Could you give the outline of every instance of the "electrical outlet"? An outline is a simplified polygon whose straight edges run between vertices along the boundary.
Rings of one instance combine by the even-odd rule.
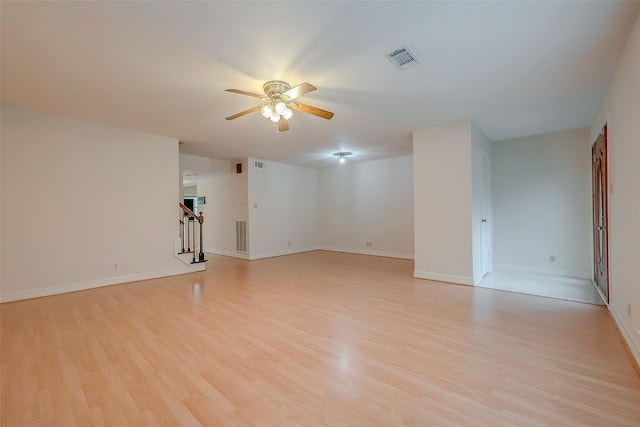
[[[290,247],[291,247],[291,243],[289,240],[288,245]]]
[[[119,267],[117,263],[114,263],[112,267],[113,269],[113,271],[118,271]]]
[[[550,255],[549,258],[549,262],[551,263],[555,263],[556,261],[556,256],[554,255]]]

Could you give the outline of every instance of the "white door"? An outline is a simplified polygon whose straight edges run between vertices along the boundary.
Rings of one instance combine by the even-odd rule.
[[[491,215],[491,202],[490,169],[489,157],[487,153],[482,151],[482,185],[480,186],[481,196],[480,194],[481,206],[481,276],[483,277],[490,272],[491,267],[492,228],[490,223]]]

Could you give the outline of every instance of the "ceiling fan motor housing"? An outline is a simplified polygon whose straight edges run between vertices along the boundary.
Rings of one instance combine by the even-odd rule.
[[[276,80],[272,81],[266,82],[263,86],[264,93],[271,99],[275,99],[278,100],[282,98],[282,94],[292,88],[287,82]]]

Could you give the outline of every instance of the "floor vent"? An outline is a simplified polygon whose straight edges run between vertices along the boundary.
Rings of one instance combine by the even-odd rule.
[[[389,60],[400,70],[407,69],[419,64],[420,62],[417,55],[408,47],[403,47],[394,50],[386,55]]]
[[[236,221],[236,251],[241,252],[247,252],[247,235],[246,231],[247,221]]]

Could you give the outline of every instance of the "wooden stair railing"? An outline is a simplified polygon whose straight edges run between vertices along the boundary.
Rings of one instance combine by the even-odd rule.
[[[179,221],[180,225],[180,235],[182,242],[182,253],[193,253],[192,264],[206,262],[203,247],[203,229],[202,225],[204,222],[204,218],[203,214],[197,215],[190,209],[182,203],[178,202],[178,206],[183,210],[183,218]],[[195,224],[192,225],[196,220],[199,224],[199,245],[196,244],[196,237]],[[197,246],[200,249],[196,258],[196,253]],[[185,240],[187,240],[187,248],[185,251]],[[185,221],[184,216],[187,216],[189,219]]]

